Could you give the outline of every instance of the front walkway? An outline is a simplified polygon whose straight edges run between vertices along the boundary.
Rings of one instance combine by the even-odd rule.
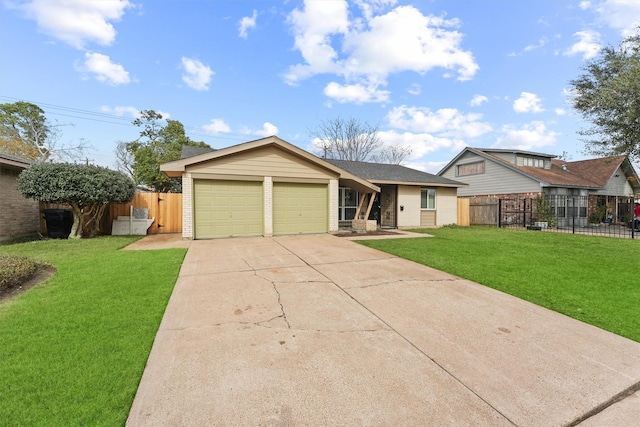
[[[583,425],[634,425],[640,417],[640,373],[640,344],[477,284],[330,235],[192,241],[159,330],[126,425],[131,426],[272,425],[277,426],[314,425],[425,425],[540,426]]]

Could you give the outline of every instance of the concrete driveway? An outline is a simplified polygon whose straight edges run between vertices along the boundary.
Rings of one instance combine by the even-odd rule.
[[[640,414],[640,344],[466,280],[329,235],[192,241],[157,335],[126,425],[131,426],[323,426],[477,425],[484,426],[637,425]]]

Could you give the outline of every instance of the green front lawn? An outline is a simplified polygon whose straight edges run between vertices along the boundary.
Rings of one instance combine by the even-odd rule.
[[[489,227],[445,227],[440,229],[418,230],[435,236],[430,238],[359,241],[360,244],[371,247],[480,283],[618,334],[636,341],[640,341],[640,240],[501,229]]]
[[[176,280],[186,249],[178,249],[151,251],[118,251],[139,237],[109,237],[85,240],[51,240],[0,246],[0,253],[28,256],[55,266],[58,273],[45,283],[10,301],[0,304],[0,425],[95,426],[117,426],[125,422],[161,319]]]

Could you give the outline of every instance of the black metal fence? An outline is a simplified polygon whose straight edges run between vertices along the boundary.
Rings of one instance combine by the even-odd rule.
[[[628,200],[617,200],[615,204],[607,205],[598,205],[597,200],[588,196],[571,196],[547,195],[534,198],[504,198],[498,200],[498,227],[505,228],[510,227],[541,231],[610,236],[634,239],[640,237],[640,220],[633,221],[633,203]]]

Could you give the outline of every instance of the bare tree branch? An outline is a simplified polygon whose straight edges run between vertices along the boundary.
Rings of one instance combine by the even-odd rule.
[[[374,151],[381,147],[381,142],[378,136],[378,126],[371,125],[367,122],[362,122],[354,118],[345,119],[337,117],[322,121],[315,130],[311,130],[311,134],[315,139],[315,144],[318,149],[318,155],[324,158],[357,161],[367,161]]]

